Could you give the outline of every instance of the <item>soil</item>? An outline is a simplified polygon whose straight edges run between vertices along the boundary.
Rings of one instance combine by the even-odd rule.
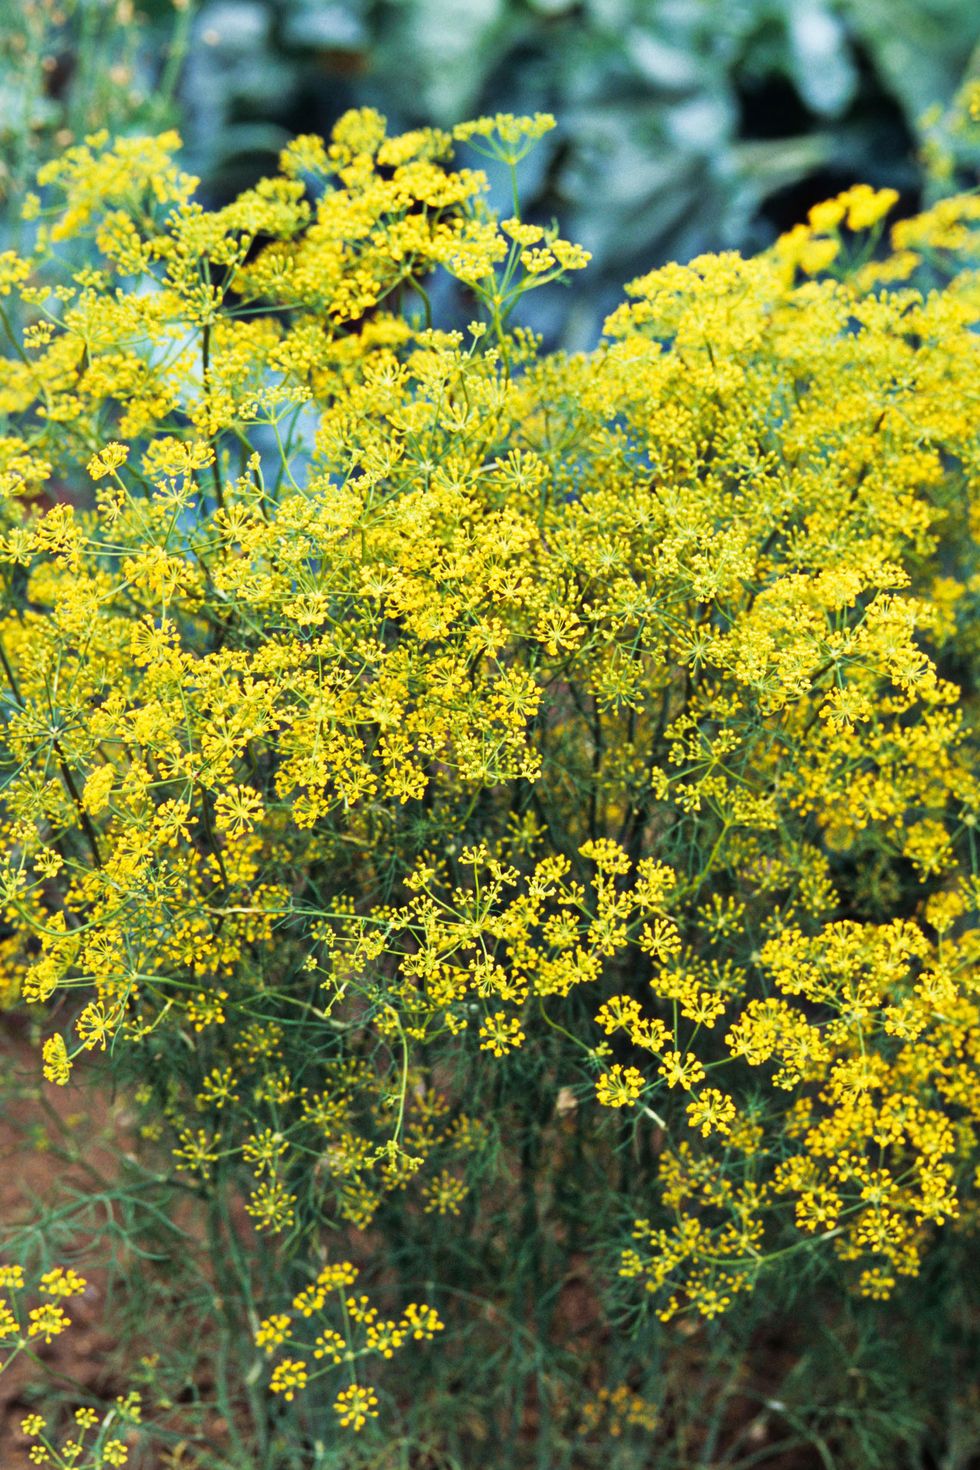
[[[68,1166],[49,1148],[37,1146],[44,1141],[37,1129],[39,1086],[44,1106],[51,1110],[50,1124],[86,1139],[86,1152],[94,1167],[105,1166],[112,1157],[103,1143],[112,1109],[106,1099],[89,1089],[55,1087],[40,1081],[40,1048],[30,1040],[28,1023],[21,1016],[0,1016],[0,1053],[4,1076],[4,1095],[9,1100],[0,1115],[0,1223],[5,1233],[14,1225],[34,1220],[57,1186],[69,1183],[84,1189],[91,1179],[85,1168]],[[103,1290],[98,1274],[86,1269],[87,1291],[66,1305],[73,1326],[48,1345],[41,1344],[37,1352],[53,1375],[75,1387],[79,1405],[120,1391],[107,1378],[103,1366],[110,1344],[100,1327]],[[30,1390],[39,1377],[36,1367],[23,1356],[0,1376],[0,1467],[4,1470],[29,1470],[28,1449],[32,1442],[21,1432],[20,1421],[28,1413],[42,1411]]]

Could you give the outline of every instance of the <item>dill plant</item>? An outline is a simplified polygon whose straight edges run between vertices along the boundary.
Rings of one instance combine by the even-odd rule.
[[[453,169],[447,133],[386,136],[383,118],[363,110],[285,149],[279,175],[209,212],[174,158],[179,139],[86,139],[41,171],[33,252],[0,256],[8,355],[0,395],[4,853],[0,870],[4,1002],[36,1016],[48,1086],[114,1082],[132,1110],[127,1229],[164,1344],[145,1372],[171,1463],[244,1467],[475,1465],[492,1442],[512,1465],[754,1464],[753,1440],[726,1431],[728,1405],[752,1394],[745,1352],[759,1315],[786,1313],[802,1283],[866,1325],[882,1319],[974,1230],[978,1120],[976,653],[977,198],[956,197],[883,233],[895,195],[855,185],[755,259],[714,254],[634,280],[592,354],[548,357],[510,318],[525,292],[584,266],[586,253],[543,227],[490,211],[479,171]],[[766,1444],[808,1442],[822,1457],[879,1453],[786,1392],[758,1410]],[[456,130],[513,170],[551,120],[498,116]],[[436,326],[427,283],[439,270],[473,303],[466,331]],[[701,1416],[686,1422],[677,1383],[692,1368],[705,1386]],[[880,1444],[919,1443],[923,1429],[894,1424]]]

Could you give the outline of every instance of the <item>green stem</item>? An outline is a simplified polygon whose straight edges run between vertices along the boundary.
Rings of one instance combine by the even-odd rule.
[[[202,383],[205,397],[210,397],[210,360],[211,338],[211,323],[209,319],[204,324],[202,334]],[[213,479],[217,504],[222,510],[225,504],[223,480],[221,472],[218,436],[214,434],[211,438],[211,444],[214,455],[213,470]]]

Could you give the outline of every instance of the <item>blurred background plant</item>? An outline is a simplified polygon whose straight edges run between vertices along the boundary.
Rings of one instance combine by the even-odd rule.
[[[503,110],[552,112],[560,126],[533,158],[523,185],[528,217],[547,224],[553,216],[594,255],[586,287],[538,300],[528,315],[549,342],[591,347],[624,279],[662,262],[717,248],[761,249],[817,202],[858,180],[899,190],[908,213],[939,190],[976,184],[977,155],[955,144],[955,97],[980,65],[980,15],[974,0],[207,0],[174,6],[166,0],[33,0],[29,5],[3,0],[0,185],[10,207],[21,197],[37,164],[96,126],[138,133],[177,124],[184,134],[189,166],[203,177],[211,202],[223,202],[272,169],[277,151],[297,132],[325,133],[348,106],[375,105],[396,130]]]
[[[176,91],[191,35],[192,12],[188,5],[156,4],[148,13],[135,11],[131,0],[0,0],[0,229],[7,243],[18,245],[23,228],[19,210],[40,166],[82,136],[103,127],[114,133],[154,130],[165,126],[177,116]]]

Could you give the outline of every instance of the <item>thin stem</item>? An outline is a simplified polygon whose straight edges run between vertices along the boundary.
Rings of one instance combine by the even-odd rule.
[[[203,324],[202,339],[202,379],[203,389],[206,397],[210,397],[210,369],[211,323],[209,319]],[[220,463],[220,454],[217,434],[210,437],[214,457],[212,471],[216,500],[219,507],[223,509],[225,505],[224,488]]]

